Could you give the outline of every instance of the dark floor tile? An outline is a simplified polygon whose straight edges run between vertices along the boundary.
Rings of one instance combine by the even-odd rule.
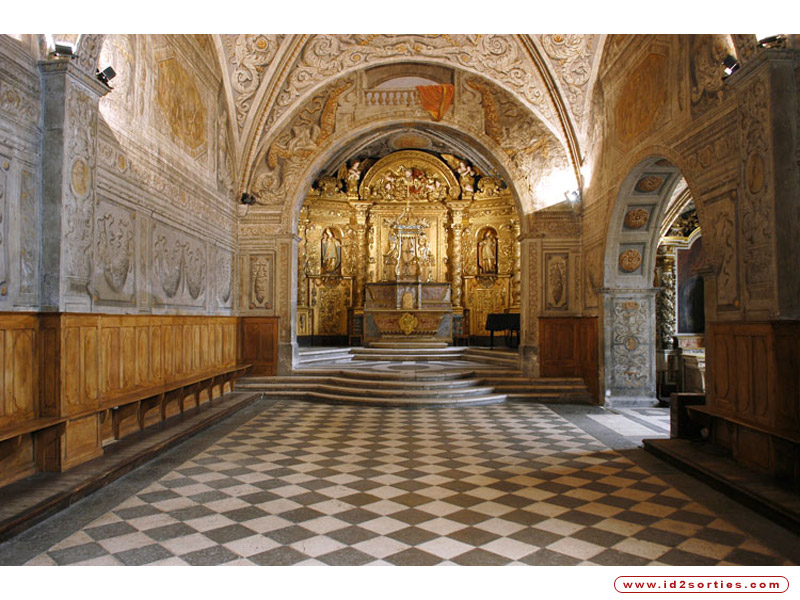
[[[614,518],[620,520],[644,526],[649,526],[662,519],[659,517],[633,511],[625,511],[615,515]],[[674,518],[671,515],[670,518]]]
[[[554,533],[534,528],[527,528],[511,534],[507,537],[527,544],[543,548],[564,537]]]
[[[545,548],[536,551],[527,556],[519,559],[519,562],[534,566],[573,566],[579,564],[581,560],[549,550]]]
[[[115,557],[127,566],[139,566],[148,564],[162,560],[173,556],[173,554],[158,544],[153,544],[145,547],[137,548],[114,554]]]
[[[485,498],[481,498],[465,493],[459,493],[445,498],[442,500],[448,503],[465,508],[467,508],[486,501]],[[529,499],[526,503],[530,503]]]
[[[577,510],[571,510],[558,516],[559,519],[565,520],[574,523],[584,525],[593,525],[601,521],[605,518],[585,512]]]
[[[103,547],[96,543],[92,542],[68,548],[48,552],[51,558],[59,565],[68,565],[102,556],[109,554]]]
[[[212,515],[217,513],[204,506],[199,505],[175,510],[168,513],[170,516],[180,521],[186,521]]]
[[[650,559],[611,549],[608,549],[588,559],[594,563],[606,566],[644,566],[650,563]]]
[[[187,477],[168,480],[161,480],[159,483],[165,487],[172,489],[177,488],[183,487],[191,485],[195,485],[199,482],[191,478]]]
[[[220,479],[204,482],[204,484],[212,488],[217,489],[222,489],[239,485],[242,485],[242,482],[234,478],[230,477],[226,477]]]
[[[341,566],[359,566],[377,559],[354,548],[343,548],[316,558],[327,565]]]
[[[648,527],[634,534],[635,538],[669,547],[675,547],[681,543],[686,539],[686,536],[675,533]]]
[[[737,533],[710,528],[703,528],[696,533],[694,537],[715,543],[729,546],[736,547],[743,543],[747,539],[744,535]]]
[[[499,535],[474,527],[467,527],[448,534],[447,537],[454,539],[463,543],[469,544],[477,547],[490,542],[501,537]]]
[[[240,524],[226,526],[208,531],[203,532],[203,535],[211,539],[219,544],[224,544],[235,540],[254,535],[256,532]]]
[[[295,525],[269,532],[266,535],[272,539],[282,544],[287,545],[294,543],[298,541],[312,537],[316,535],[315,533],[297,525]]]
[[[482,549],[477,548],[452,558],[451,561],[457,564],[465,566],[496,566],[508,564],[510,559]]]
[[[217,490],[204,492],[187,497],[191,500],[199,504],[204,504],[209,503],[228,498],[230,497],[229,495]]]
[[[409,545],[417,545],[441,536],[439,535],[417,527],[409,527],[389,534],[387,536]]]
[[[356,493],[358,494],[353,494],[339,498],[341,502],[354,506],[363,506],[377,502],[381,500],[379,497],[365,493]]]
[[[446,519],[469,525],[475,525],[490,518],[488,515],[467,509],[465,509],[446,515]]]
[[[325,516],[324,514],[308,507],[302,507],[282,513],[279,515],[290,522],[299,523]]]
[[[669,565],[678,566],[708,566],[717,564],[717,560],[676,549],[672,549],[658,558],[659,562]]]
[[[162,511],[148,504],[134,507],[114,510],[114,514],[115,514],[122,519],[129,520],[141,517],[154,515],[157,514],[161,514]]]
[[[532,512],[528,510],[520,509],[502,515],[502,519],[523,525],[532,526],[548,518],[547,516]]]
[[[213,546],[208,548],[196,551],[186,554],[180,556],[181,559],[194,566],[213,566],[222,564],[236,560],[241,557],[222,546]]]
[[[336,514],[336,518],[352,524],[357,524],[377,518],[381,515],[359,508],[355,508],[344,512]]]
[[[741,549],[735,549],[725,557],[724,561],[746,566],[778,566],[782,565],[783,561],[775,557],[763,555],[763,554]]]
[[[416,548],[410,548],[384,558],[383,560],[392,564],[403,566],[428,566],[437,564],[441,562],[440,558]]]
[[[691,511],[679,510],[670,515],[669,518],[680,522],[692,523],[705,526],[717,518],[716,516],[697,513]]]
[[[149,537],[158,542],[164,541],[170,539],[191,535],[198,532],[196,530],[183,523],[176,523],[147,530],[145,533]]]
[[[590,527],[586,527],[583,529],[571,534],[571,537],[590,543],[601,546],[606,548],[610,548],[625,539],[627,536],[616,534],[611,532]],[[565,517],[561,514],[560,519]]]
[[[432,518],[432,515],[422,510],[412,509],[408,509],[391,514],[391,518],[402,522],[414,525],[428,521]]]
[[[160,491],[149,492],[137,495],[138,497],[145,502],[150,503],[154,503],[166,500],[177,498],[182,496],[171,490],[158,490]]]
[[[380,536],[380,535],[370,531],[356,526],[350,526],[327,533],[327,536],[337,541],[351,546],[372,538]]]
[[[240,523],[267,516],[270,514],[263,510],[253,506],[251,506],[229,511],[222,514],[224,516],[238,523]]]
[[[95,540],[101,540],[136,532],[137,530],[129,524],[125,522],[117,522],[86,529],[85,532]]]

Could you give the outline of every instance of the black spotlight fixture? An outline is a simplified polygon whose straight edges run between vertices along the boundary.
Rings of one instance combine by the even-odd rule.
[[[758,40],[759,46],[766,48],[781,48],[785,47],[786,36],[782,34],[768,36]]]
[[[116,75],[116,73],[112,66],[108,66],[101,71],[97,69],[96,75],[97,79],[106,85],[110,87],[109,83]]]
[[[253,205],[255,202],[255,198],[252,194],[244,193],[243,193],[240,200],[240,203],[244,205]]]
[[[54,45],[54,49],[52,53],[55,57],[62,57],[75,58],[75,45],[71,43],[67,42],[56,42]]]
[[[729,76],[735,72],[740,66],[734,56],[728,55],[722,62],[726,76]]]

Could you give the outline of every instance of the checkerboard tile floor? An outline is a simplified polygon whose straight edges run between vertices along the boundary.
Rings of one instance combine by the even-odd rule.
[[[282,400],[90,523],[28,561],[32,565],[533,565],[784,565],[790,562],[715,515],[714,511],[673,488],[589,435],[545,406],[515,403],[482,407],[424,409],[336,406]]]

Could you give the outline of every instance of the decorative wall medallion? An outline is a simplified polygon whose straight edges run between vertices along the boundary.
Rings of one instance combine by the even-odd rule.
[[[640,252],[634,249],[628,249],[619,256],[619,265],[622,271],[629,273],[636,271],[641,266],[642,260],[642,256]]]
[[[83,159],[79,158],[73,163],[71,177],[72,188],[75,194],[80,197],[84,197],[87,195],[90,186],[89,181],[90,176],[89,169],[86,163]]]
[[[635,190],[641,193],[652,193],[660,190],[665,181],[665,177],[658,175],[645,175],[636,183]]]
[[[546,297],[546,308],[549,310],[568,310],[568,254],[564,254],[549,254],[546,258],[546,283],[547,290]]]
[[[646,210],[641,208],[637,208],[629,211],[625,216],[624,223],[629,229],[641,229],[646,225],[649,219],[649,212]]]
[[[259,256],[250,256],[251,289],[249,308],[254,309],[258,308],[265,309],[272,309],[274,302],[274,283],[275,279],[274,266],[274,254]]]
[[[398,319],[398,324],[401,331],[406,335],[410,335],[416,328],[418,324],[418,320],[415,316],[410,313],[405,313]]]
[[[632,351],[636,350],[639,346],[639,342],[636,337],[632,336],[627,337],[625,342],[625,346],[628,351]]]

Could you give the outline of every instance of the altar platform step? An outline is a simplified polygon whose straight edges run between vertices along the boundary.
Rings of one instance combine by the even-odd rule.
[[[463,348],[464,351],[462,355],[464,360],[469,360],[475,362],[481,362],[495,365],[506,366],[514,368],[519,366],[519,356],[518,352],[504,349],[492,349],[471,347]]]
[[[371,342],[368,347],[370,348],[393,349],[411,349],[415,350],[426,349],[446,349],[451,347],[445,342],[421,341],[418,342],[412,341],[386,341],[382,342]]]
[[[351,350],[349,347],[335,347],[331,348],[319,347],[314,347],[310,348],[303,348],[298,351],[298,362],[300,366],[320,364],[341,364],[350,363],[352,359]]]
[[[502,376],[496,371],[451,370],[436,372],[415,371],[403,372],[383,372],[362,370],[309,369],[290,376],[244,377],[237,380],[236,389],[244,391],[258,391],[272,395],[342,403],[401,406],[484,404],[510,400],[554,404],[592,404],[592,400],[584,383],[578,378],[525,378],[517,371],[508,371]]]
[[[436,377],[418,377],[419,373],[394,373],[388,374],[352,371],[341,371],[335,374],[304,375],[269,377],[243,377],[236,382],[237,390],[258,391],[278,397],[292,397],[336,403],[393,406],[468,405],[497,403],[506,401],[506,396],[495,392],[491,386],[479,385],[479,380],[469,377],[469,372],[441,373]]]

